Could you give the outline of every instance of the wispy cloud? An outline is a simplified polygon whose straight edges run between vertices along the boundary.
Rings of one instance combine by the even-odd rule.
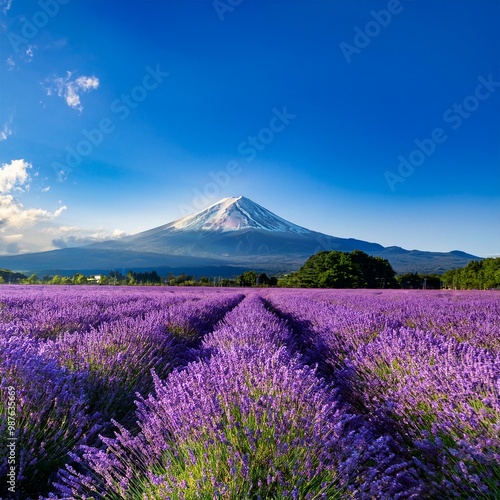
[[[6,62],[7,66],[10,71],[14,70],[16,67],[16,63],[13,57],[11,56],[9,56],[6,60]]]
[[[26,57],[30,63],[32,59],[33,59],[35,46],[33,45],[29,45],[26,50]]]
[[[94,90],[96,90],[99,86],[99,79],[95,76],[81,76],[77,78],[72,78],[73,73],[68,71],[66,77],[57,77],[51,80],[46,88],[47,95],[51,95],[56,94],[60,97],[64,98],[68,106],[81,112],[83,109],[80,98],[80,94]]]
[[[8,121],[1,127],[0,132],[0,142],[4,141],[5,140],[10,136],[11,136],[13,132],[11,127],[12,125],[12,117],[10,117]]]
[[[5,15],[9,11],[12,5],[12,0],[0,0],[0,9]]]
[[[61,226],[57,227],[51,227],[44,230],[45,234],[52,236],[51,244],[58,249],[62,248],[75,247],[86,245],[93,243],[117,239],[127,235],[127,233],[119,229],[116,229],[111,232],[101,229],[93,230],[86,229],[76,226]]]
[[[38,40],[39,44],[29,43],[27,38],[21,38],[23,43],[16,44],[15,54],[9,55],[5,61],[9,71],[17,70],[22,64],[31,63],[34,59],[37,52],[43,52],[49,50],[59,50],[67,46],[68,41],[67,38],[52,38],[49,34],[41,40]],[[51,92],[56,92],[54,82],[56,78],[51,80],[49,87],[52,87]],[[8,29],[7,25],[2,25],[2,21],[0,18],[0,31]]]
[[[25,49],[21,50],[15,55],[11,55],[5,60],[7,67],[9,71],[13,71],[19,69],[20,65],[26,63],[30,63],[34,60],[35,51],[39,49],[38,45],[28,44]]]

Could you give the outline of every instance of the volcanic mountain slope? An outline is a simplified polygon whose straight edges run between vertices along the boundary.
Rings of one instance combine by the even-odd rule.
[[[312,231],[289,222],[274,214],[263,207],[244,197],[226,198],[201,211],[156,228],[111,242],[95,245],[101,248],[112,248],[164,254],[229,259],[247,262],[249,257],[260,262],[278,259],[283,259],[295,263],[301,263],[312,254],[322,249],[377,251],[384,250],[381,245],[355,240],[336,238]]]
[[[312,231],[287,221],[247,198],[241,196],[225,198],[203,210],[158,227],[130,236],[77,248],[69,248],[47,252],[6,257],[0,257],[0,266],[15,270],[40,272],[59,270],[104,271],[119,268],[135,269],[166,268],[188,272],[208,266],[219,268],[219,273],[230,275],[233,268],[252,268],[274,272],[286,272],[297,269],[308,257],[321,250],[335,250],[344,251],[361,250],[371,255],[387,258],[398,272],[438,272],[455,267],[460,267],[477,257],[457,251],[446,253],[424,252],[396,247],[384,247],[378,244],[354,239],[339,238]],[[221,272],[221,266],[228,268]]]

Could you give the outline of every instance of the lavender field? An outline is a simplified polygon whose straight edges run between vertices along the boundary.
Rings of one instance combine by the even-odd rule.
[[[0,499],[151,499],[332,498],[345,499],[500,498],[500,294],[493,292],[374,290],[198,289],[131,287],[2,286],[0,292]]]

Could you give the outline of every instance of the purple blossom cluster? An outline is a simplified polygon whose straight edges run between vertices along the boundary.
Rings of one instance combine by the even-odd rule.
[[[366,410],[382,421],[388,422],[411,453],[415,464],[423,471],[437,493],[460,497],[465,491],[468,495],[481,494],[493,496],[497,494],[500,483],[500,400],[498,396],[499,382],[500,353],[488,351],[454,339],[412,328],[403,327],[384,331],[372,342],[362,347],[347,361],[344,376]]]
[[[80,464],[85,466],[87,475],[70,468],[61,474],[60,492],[65,496],[81,498],[92,495],[102,498],[259,498],[340,498],[343,490],[338,481],[334,457],[344,416],[337,406],[335,394],[314,371],[288,352],[287,345],[291,333],[284,322],[267,310],[259,297],[250,295],[236,308],[229,312],[215,330],[205,338],[199,352],[199,359],[189,364],[186,369],[175,370],[163,381],[155,374],[155,393],[137,401],[137,415],[140,431],[136,436],[117,423],[118,431],[114,439],[102,439],[107,446],[105,453],[99,448],[87,447]]]
[[[108,435],[111,431],[111,419],[115,418],[132,427],[136,426],[134,415],[134,401],[137,392],[147,394],[153,387],[152,368],[164,377],[175,367],[190,362],[189,352],[191,347],[244,297],[235,292],[189,293],[154,292],[150,289],[134,288],[134,293],[107,288],[95,295],[95,288],[23,287],[1,287],[0,304],[0,353],[2,361],[0,367],[2,397],[0,404],[0,472],[4,474],[8,465],[6,434],[7,415],[3,408],[7,387],[14,387],[17,395],[16,433],[16,493],[8,498],[37,498],[37,494],[48,491],[59,468],[69,461],[69,452],[77,453],[81,445],[100,443],[98,435]],[[0,485],[0,499],[8,494],[5,482]]]
[[[315,361],[340,390],[343,397],[360,414],[365,414],[381,436],[391,436],[393,446],[399,447],[399,454],[420,477],[428,494],[434,498],[497,498],[500,493],[500,371],[500,350],[497,342],[500,337],[500,297],[496,293],[472,292],[403,292],[345,291],[338,294],[314,292],[305,297],[292,293],[271,294],[268,300],[303,338],[305,351],[310,359]]]
[[[32,499],[39,498],[67,499],[318,498],[395,499],[446,498],[500,498],[500,296],[494,292],[359,290],[260,290],[85,287],[41,287],[1,286],[0,299],[0,477],[7,477],[7,393],[16,388],[16,493],[8,492],[6,480],[0,483],[0,498]]]
[[[49,481],[57,470],[66,463],[68,452],[89,439],[95,438],[100,428],[101,419],[99,415],[90,413],[87,406],[87,398],[78,375],[72,374],[56,363],[46,359],[39,354],[39,345],[30,338],[0,336],[0,475],[2,482],[0,489],[1,498],[26,498],[43,490],[49,486]],[[15,463],[16,473],[15,482],[17,487],[16,494],[11,494],[7,497],[7,483],[5,479],[12,463]],[[8,388],[13,388],[15,392],[15,414],[8,420],[6,408]],[[9,445],[13,447],[11,455]]]

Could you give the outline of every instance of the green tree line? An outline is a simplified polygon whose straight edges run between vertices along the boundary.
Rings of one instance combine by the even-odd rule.
[[[72,276],[44,276],[40,279],[35,273],[30,276],[0,268],[0,283],[49,284],[79,285],[86,284],[109,285],[151,285],[190,286],[262,287],[345,288],[389,288],[438,289],[442,287],[456,289],[500,289],[500,258],[489,258],[479,261],[472,261],[463,268],[445,271],[444,275],[408,273],[396,276],[394,269],[386,259],[371,256],[361,251],[357,250],[352,252],[322,251],[310,257],[299,270],[280,278],[251,270],[244,272],[235,278],[207,277],[196,278],[192,275],[182,273],[176,276],[172,273],[167,276],[160,276],[156,271],[142,272],[130,271],[125,275],[117,271],[110,271],[108,275],[86,276],[81,273],[76,273]]]
[[[111,271],[107,274],[93,275],[87,275],[77,272],[71,276],[53,275],[46,275],[40,278],[37,274],[26,275],[5,270],[5,279],[2,278],[2,270],[0,270],[0,283],[38,284],[55,285],[108,285],[125,286],[144,285],[192,286],[229,287],[276,286],[278,282],[278,277],[268,277],[266,273],[257,273],[253,271],[247,271],[234,278],[204,276],[197,278],[193,275],[182,273],[176,276],[171,272],[166,276],[160,276],[157,271],[143,272],[128,271],[126,275],[118,271]]]
[[[470,262],[465,267],[453,270],[449,270],[444,273],[442,277],[445,287],[455,289],[491,289],[500,288],[500,257],[495,258],[487,258],[483,260]]]
[[[0,269],[0,283],[9,283],[13,284],[20,283],[28,278],[26,275],[6,269]]]

